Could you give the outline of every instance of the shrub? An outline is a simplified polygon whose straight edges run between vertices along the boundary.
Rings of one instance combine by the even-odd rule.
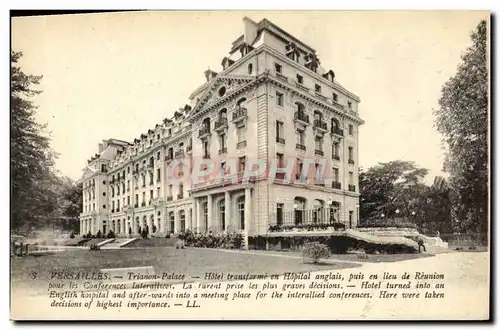
[[[103,236],[100,230],[99,230],[96,235],[95,237],[98,238],[104,238],[101,236]]]
[[[145,239],[148,237],[148,233],[146,229],[144,227],[143,230],[141,232],[141,236],[144,240]]]
[[[312,260],[313,263],[318,263],[321,258],[329,258],[331,254],[330,248],[326,245],[318,242],[315,242],[311,243],[307,243],[304,248],[303,251],[303,255],[304,261],[308,260]]]
[[[93,244],[90,246],[90,250],[93,251],[98,251],[100,250],[100,246],[97,245],[97,244]]]
[[[72,231],[69,237],[70,239],[74,239],[75,237],[74,233]]]
[[[111,230],[110,230],[107,235],[108,240],[109,239],[116,238],[116,237],[115,233]]]
[[[368,256],[364,250],[361,250],[356,253],[358,259],[368,259]]]
[[[170,233],[167,233],[165,238],[168,239],[171,237]]]

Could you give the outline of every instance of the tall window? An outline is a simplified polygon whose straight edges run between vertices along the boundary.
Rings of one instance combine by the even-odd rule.
[[[145,198],[146,194],[144,191],[142,194],[142,202],[144,205],[145,202]]]
[[[171,197],[172,195],[172,185],[169,185],[168,188],[168,196]]]
[[[157,161],[161,160],[160,159],[160,152],[157,152]]]
[[[203,215],[204,227],[207,231],[209,229],[208,226],[208,204],[206,201],[203,205]]]
[[[349,172],[349,184],[352,185],[354,184],[354,179],[353,172]]]
[[[160,187],[157,187],[157,198],[161,197],[160,196]]]
[[[226,229],[225,222],[225,199],[221,199],[219,202],[219,215],[221,231]]]
[[[130,180],[128,180],[127,183],[127,191],[131,190],[130,189]]]
[[[284,123],[280,121],[276,121],[276,137],[279,139],[283,139],[284,137]]]
[[[246,163],[246,157],[244,156],[238,158],[238,172],[242,172],[245,171]]]
[[[353,161],[353,147],[349,147],[348,150],[348,157],[349,161]]]
[[[161,178],[161,169],[159,168],[158,167],[156,175],[157,178],[157,182],[160,182]]]
[[[117,206],[116,210],[117,212],[120,211],[120,201],[118,198],[117,202]]]
[[[303,223],[305,215],[305,204],[306,202],[304,198],[300,197],[296,197],[294,200],[294,219],[295,225],[298,225]]]
[[[155,191],[151,190],[150,191],[150,199],[151,201],[154,197],[153,196],[153,192]]]
[[[283,224],[283,214],[284,204],[282,203],[277,203],[277,216],[276,221],[277,219],[277,225],[280,226]]]
[[[224,134],[220,134],[219,138],[220,148],[221,151],[225,149],[226,147],[226,135]]]
[[[115,207],[115,201],[112,201],[112,210],[114,213]]]
[[[137,207],[139,202],[139,198],[137,193],[135,196],[135,206]]]
[[[305,145],[305,132],[301,130],[298,129],[296,132],[296,143],[301,145]]]
[[[347,103],[349,109],[352,109],[352,103],[353,102],[349,101]]]
[[[354,125],[350,124],[349,123],[348,128],[349,135],[353,135],[353,126]]]
[[[175,231],[175,221],[174,212],[170,212],[169,215],[170,232],[170,233],[174,233]]]
[[[186,219],[185,215],[185,211],[183,210],[181,210],[180,212],[179,210],[180,227],[180,232],[184,232],[185,230],[185,224],[186,222],[185,217]]]
[[[333,93],[332,96],[334,102],[338,102],[338,95],[335,93]]]
[[[122,183],[122,192],[124,195],[125,191],[125,183]]]
[[[151,185],[155,184],[153,182],[153,174],[151,171],[149,174],[149,184]]]
[[[183,185],[181,182],[179,185],[179,193],[182,197],[183,193]]]
[[[315,138],[315,149],[319,151],[322,151],[323,149],[323,138],[318,136],[318,137]]]
[[[339,182],[339,169],[337,168],[333,168],[332,171],[332,177],[334,178],[332,178],[334,182]]]
[[[237,128],[237,133],[238,143],[245,141],[246,141],[246,126],[242,127]]]
[[[276,93],[276,103],[277,105],[282,107],[284,104],[284,97],[283,93],[277,92]]]
[[[240,227],[243,231],[245,228],[245,198],[246,197],[243,196],[239,197],[237,202],[239,221],[240,219]]]
[[[321,93],[321,86],[319,84],[315,84],[315,92],[317,93]]]
[[[282,72],[282,66],[280,64],[276,63],[275,64],[275,69],[276,73],[277,73],[281,74]]]
[[[298,74],[297,73],[296,79],[297,77],[297,81],[299,84],[303,84],[303,76],[302,76]]]
[[[130,196],[127,196],[127,205],[130,205]]]

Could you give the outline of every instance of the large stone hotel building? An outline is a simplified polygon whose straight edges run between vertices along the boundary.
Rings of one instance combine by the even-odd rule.
[[[107,233],[111,230],[118,236],[136,236],[145,228],[152,236],[187,230],[219,232],[242,231],[246,238],[275,235],[283,228],[302,227],[308,224],[342,223],[349,228],[355,228],[359,219],[358,164],[358,128],[363,123],[358,114],[359,97],[338,84],[333,71],[322,67],[315,50],[265,19],[257,23],[244,17],[244,32],[232,44],[229,54],[222,58],[221,72],[205,71],[206,82],[192,92],[189,103],[132,141],[108,139],[99,144],[97,153],[89,159],[83,175],[83,211],[80,217],[80,233]],[[254,171],[257,165],[265,168],[265,172]],[[194,177],[196,171],[204,175]]]

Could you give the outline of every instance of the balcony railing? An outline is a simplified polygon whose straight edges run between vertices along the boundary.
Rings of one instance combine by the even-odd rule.
[[[178,195],[177,193],[177,199],[183,199],[183,193],[179,193]]]
[[[276,77],[286,82],[287,82],[287,77],[282,74],[278,72],[276,72]]]
[[[146,206],[146,202],[142,202],[141,205],[142,207]]]
[[[322,130],[326,132],[327,130],[327,123],[324,121],[319,119],[315,119],[313,124],[313,128],[316,129]]]
[[[138,208],[138,203],[135,203],[134,206],[134,208]]]
[[[246,147],[247,144],[246,141],[247,140],[239,142],[237,144],[237,149],[240,149]]]
[[[332,159],[336,160],[340,160],[340,156],[338,155],[333,154],[332,157]]]
[[[324,151],[316,149],[315,151],[315,155],[318,155],[323,156],[324,155]]]
[[[186,152],[191,152],[193,147],[191,146],[193,145],[188,145],[186,148]]]
[[[341,183],[336,181],[333,181],[332,184],[332,188],[335,189],[341,189]]]
[[[227,148],[225,147],[219,150],[219,155],[224,154],[228,153],[227,152]]]
[[[167,196],[166,199],[168,201],[172,201],[173,199],[173,197],[171,196]]]
[[[306,124],[310,124],[309,117],[310,116],[301,111],[296,111],[294,115],[294,119],[295,121],[299,121]]]
[[[203,138],[209,135],[210,135],[210,127],[206,126],[204,127],[202,127],[199,131],[199,138]]]
[[[228,123],[227,118],[222,117],[215,121],[214,128],[215,131],[219,131],[224,129],[228,127]]]
[[[353,159],[349,159],[348,162],[350,164],[355,164],[354,160]]]
[[[348,185],[348,190],[352,192],[355,192],[356,190],[356,186],[351,184]]]
[[[328,207],[326,204],[324,207],[316,209],[300,210],[289,211],[270,215],[270,226],[267,231],[271,232],[302,231],[333,231],[344,230],[347,226],[343,223],[339,222],[340,213],[336,207]]]
[[[233,122],[242,120],[243,119],[247,117],[247,109],[244,107],[237,107],[233,113],[232,118]]]
[[[340,136],[344,136],[344,134],[343,129],[341,129],[337,127],[332,127],[331,130],[331,134],[337,135]]]
[[[304,151],[306,150],[306,146],[298,143],[296,145],[296,149],[302,150]]]
[[[150,169],[154,168],[154,163],[149,163],[147,166],[148,169]]]
[[[179,150],[175,151],[175,157],[176,159],[181,158],[183,158],[185,154],[184,155],[184,150],[180,149],[182,150]]]
[[[295,83],[295,86],[302,90],[302,91],[309,92],[309,88],[306,87],[302,84],[304,83],[299,83],[297,80]]]
[[[285,144],[285,139],[280,137],[276,137],[276,142],[278,143]]]
[[[173,160],[173,155],[165,155],[164,160],[167,162],[169,162]]]

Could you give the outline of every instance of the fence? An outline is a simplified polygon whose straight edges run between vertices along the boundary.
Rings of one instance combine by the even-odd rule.
[[[296,210],[289,212],[279,212],[270,215],[270,226],[275,228],[290,227],[309,225],[319,225],[332,226],[339,223],[339,213],[336,209],[324,208],[308,210]],[[345,225],[352,228],[352,223]]]

